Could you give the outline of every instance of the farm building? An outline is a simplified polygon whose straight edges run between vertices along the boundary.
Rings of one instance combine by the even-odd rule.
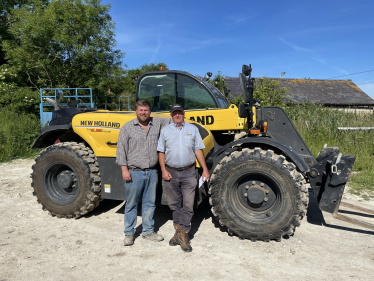
[[[343,108],[366,109],[373,109],[374,105],[374,100],[366,94],[356,85],[350,80],[333,80],[311,79],[297,79],[275,78],[273,79],[281,81],[281,87],[285,87],[289,89],[288,95],[285,97],[285,101],[291,101],[297,103],[302,103],[308,100],[313,103],[317,103],[332,107]],[[229,86],[232,95],[235,97],[241,93],[240,89],[239,78],[231,77],[225,77],[225,81]]]

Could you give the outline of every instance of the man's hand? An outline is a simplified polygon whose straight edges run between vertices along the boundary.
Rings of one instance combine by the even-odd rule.
[[[131,175],[129,171],[128,170],[127,166],[121,166],[122,172],[122,176],[125,181],[131,181]]]
[[[203,169],[202,178],[204,179],[205,177],[205,181],[208,181],[210,177],[210,175],[209,173],[206,165],[204,156],[202,150],[195,150],[195,153],[196,157],[200,164]]]
[[[162,174],[162,178],[167,181],[169,181],[172,177],[171,175],[167,170],[165,166],[165,154],[162,152],[158,152],[159,156],[159,163],[161,168]]]
[[[202,177],[204,181],[208,181],[210,177],[210,175],[208,171],[209,170],[203,170]]]
[[[162,178],[167,181],[169,181],[172,177],[170,173],[169,173],[166,169],[162,171]]]

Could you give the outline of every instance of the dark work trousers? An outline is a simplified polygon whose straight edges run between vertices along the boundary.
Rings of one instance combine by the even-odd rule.
[[[186,170],[182,171],[178,171],[170,169],[166,167],[167,171],[171,174],[172,177],[170,181],[164,181],[165,190],[169,207],[172,211],[173,221],[174,224],[179,224],[182,230],[190,231],[191,227],[190,224],[192,219],[193,213],[193,209],[195,194],[195,190],[197,185],[197,181],[195,171],[195,167],[192,167]]]

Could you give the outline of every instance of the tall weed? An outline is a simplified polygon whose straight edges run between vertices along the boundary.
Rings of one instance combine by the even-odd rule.
[[[285,108],[287,112],[315,157],[323,147],[325,143],[329,146],[338,146],[341,153],[354,155],[356,159],[353,170],[361,172],[352,176],[350,182],[350,186],[353,187],[352,192],[357,194],[361,191],[374,191],[374,144],[371,142],[374,137],[374,130],[358,130],[348,131],[338,130],[338,127],[374,127],[374,117],[373,113],[365,114],[357,112],[348,112],[340,110],[328,108],[307,102],[301,105],[290,105]]]

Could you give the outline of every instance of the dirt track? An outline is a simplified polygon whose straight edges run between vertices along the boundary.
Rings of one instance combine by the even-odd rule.
[[[132,247],[123,247],[123,202],[104,200],[99,207],[83,218],[70,220],[53,218],[43,211],[31,193],[30,178],[32,160],[26,159],[0,165],[1,178],[0,183],[0,280],[153,280],[329,280],[372,280],[372,272],[374,265],[374,233],[334,219],[328,214],[320,212],[311,193],[307,217],[292,237],[281,242],[253,242],[232,237],[212,223],[212,215],[206,202],[196,210],[192,225],[192,253],[183,253],[179,247],[169,247],[168,240],[173,233],[171,214],[167,206],[161,206],[156,209],[155,220],[160,233],[166,238],[163,242],[157,243],[143,240],[139,235]],[[374,202],[359,202],[352,196],[344,201],[374,209]],[[374,216],[355,216],[354,217],[374,222]],[[137,224],[142,224],[140,215]]]

